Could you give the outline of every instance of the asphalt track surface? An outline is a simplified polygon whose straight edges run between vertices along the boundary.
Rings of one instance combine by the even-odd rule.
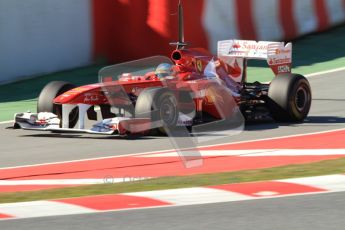
[[[314,195],[267,199],[244,201],[177,207],[159,208],[90,214],[28,219],[24,219],[0,221],[0,225],[1,229],[9,230],[26,229],[45,230],[49,226],[49,230],[61,230],[65,229],[88,230],[100,229],[105,230],[121,229],[125,230],[134,229],[149,229],[153,230],[170,229],[178,230],[187,229],[227,229],[247,230],[245,229],[268,230],[276,229],[283,230],[300,229],[306,230],[310,229],[317,230],[340,230],[344,228],[345,222],[344,217],[345,193],[335,193]]]
[[[174,148],[170,141],[167,137],[157,136],[145,136],[133,139],[120,138],[109,136],[82,135],[76,134],[56,134],[44,132],[17,130],[9,129],[10,124],[0,124],[0,168],[25,165],[95,158],[153,151],[164,150]],[[344,92],[345,82],[345,71],[337,71],[339,72],[329,73],[311,77],[309,79],[312,88],[313,98],[312,106],[308,119],[302,124],[292,124],[268,122],[256,124],[249,124],[241,134],[209,142],[203,142],[202,145],[210,144],[227,143],[298,134],[345,128],[345,96]]]

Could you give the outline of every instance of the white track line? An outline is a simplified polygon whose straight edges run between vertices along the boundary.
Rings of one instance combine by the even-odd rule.
[[[306,74],[305,77],[313,77],[315,76],[327,74],[336,72],[343,71],[345,70],[345,67],[342,67],[334,69],[323,71],[317,72],[309,74]]]
[[[19,218],[28,218],[41,217],[54,216],[65,215],[80,214],[91,213],[95,212],[95,210],[75,205],[57,202],[51,201],[33,201],[31,202],[12,203],[4,204],[0,204],[0,213],[5,213],[12,216]]]
[[[279,180],[276,181],[298,184],[306,185],[311,187],[315,187],[330,191],[338,192],[341,191],[345,191],[345,175],[340,174],[338,175],[325,175],[312,177],[300,178],[295,178]]]
[[[199,151],[201,155],[205,157],[220,156],[233,156],[246,157],[269,156],[314,156],[345,155],[345,149],[254,149],[250,150],[203,150]],[[158,153],[146,155],[141,155],[137,157],[147,158],[164,157],[178,157],[180,153],[174,152],[169,152],[167,153]],[[182,154],[185,156],[194,156],[192,152],[186,152]]]
[[[170,190],[162,190],[150,191],[127,193],[123,194],[133,196],[145,197],[166,202],[176,205],[186,205],[203,204],[223,202],[238,201],[253,199],[250,196],[234,192],[204,187],[194,187],[190,188],[182,188]]]
[[[110,184],[117,183],[130,182],[148,179],[150,179],[150,177],[133,178],[131,177],[115,178],[109,177],[105,177],[102,179],[50,179],[28,180],[0,180],[0,186],[9,186],[30,185],[83,185],[104,184]]]
[[[9,120],[11,121],[1,121],[0,124],[9,124],[14,122],[14,120]]]

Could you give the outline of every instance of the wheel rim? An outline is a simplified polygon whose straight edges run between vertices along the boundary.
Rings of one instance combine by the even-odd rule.
[[[308,101],[308,95],[307,90],[304,86],[300,86],[297,90],[296,92],[295,101],[296,108],[300,111],[303,111],[305,108]]]
[[[160,109],[160,117],[164,124],[169,125],[174,125],[175,123],[177,110],[175,104],[172,99],[171,97],[167,97],[162,100],[162,101]]]

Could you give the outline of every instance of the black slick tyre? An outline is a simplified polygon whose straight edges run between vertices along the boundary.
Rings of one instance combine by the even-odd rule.
[[[305,119],[309,112],[311,106],[312,96],[310,85],[308,81],[304,76],[297,74],[279,74],[274,78],[270,84],[268,92],[268,98],[267,103],[269,108],[271,112],[272,117],[277,121],[290,122],[301,122]]]
[[[139,96],[136,102],[135,109],[135,118],[147,118],[151,119],[152,124],[152,128],[158,130],[164,134],[166,129],[174,129],[177,125],[179,113],[178,107],[177,100],[173,92],[166,88],[158,87],[152,88],[147,88],[142,91]]]
[[[48,83],[42,90],[38,98],[37,107],[37,112],[48,112],[56,114],[61,120],[62,114],[62,106],[58,104],[54,104],[53,101],[56,97],[71,89],[75,88],[76,86],[70,83],[61,81],[55,81]],[[76,108],[74,109],[73,109],[69,116],[69,128],[73,128],[75,126],[78,121],[78,109]]]

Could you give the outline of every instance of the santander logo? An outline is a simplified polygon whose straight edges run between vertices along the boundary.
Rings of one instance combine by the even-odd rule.
[[[267,50],[268,47],[267,44],[262,44],[255,42],[250,42],[252,43],[246,42],[245,42],[242,44],[244,48],[250,50],[248,49],[255,50]]]

